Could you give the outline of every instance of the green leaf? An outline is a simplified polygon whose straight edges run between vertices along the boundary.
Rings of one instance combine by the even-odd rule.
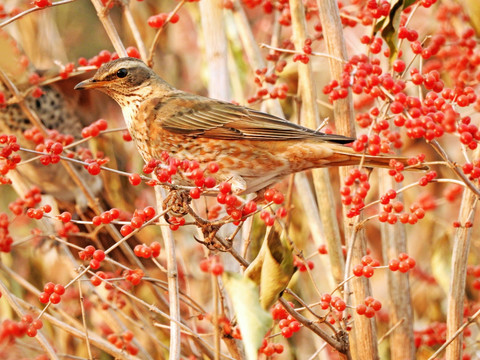
[[[268,309],[278,298],[288,285],[294,272],[293,257],[291,249],[285,237],[280,235],[281,234],[274,229],[272,229],[267,238],[267,245],[261,273],[260,288],[260,303],[264,309]]]
[[[272,319],[270,313],[261,307],[258,296],[258,288],[253,281],[239,274],[225,272],[223,276],[225,287],[232,301],[235,313],[241,332],[242,338],[245,348],[246,355],[248,360],[255,360],[258,356],[258,351],[261,346],[264,337],[272,325]]]
[[[288,285],[294,272],[293,257],[291,249],[283,233],[282,229],[276,227],[272,227],[267,230],[263,244],[256,258],[250,265],[245,272],[245,276],[249,278],[260,286],[260,303],[265,310],[269,309]]]
[[[392,60],[396,58],[398,50],[396,44],[397,44],[398,36],[397,37],[401,14],[403,10],[413,4],[417,0],[392,0],[391,3],[391,9],[389,15],[377,23],[375,28],[375,32],[382,31],[381,33],[382,37],[390,48],[390,59]]]

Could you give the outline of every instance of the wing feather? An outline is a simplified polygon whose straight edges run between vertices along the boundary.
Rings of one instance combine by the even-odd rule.
[[[197,137],[207,137],[217,139],[234,140],[283,141],[297,139],[305,139],[343,143],[351,143],[354,139],[339,135],[327,134],[298,125],[270,114],[225,102],[180,92],[169,95],[167,99],[158,102],[159,106],[156,110],[158,111],[161,125],[165,130],[175,133],[187,134]]]

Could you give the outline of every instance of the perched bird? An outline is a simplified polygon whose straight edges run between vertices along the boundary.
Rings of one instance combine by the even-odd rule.
[[[112,61],[101,66],[93,77],[76,85],[75,89],[97,89],[107,94],[120,105],[129,130],[144,160],[159,159],[164,151],[182,160],[197,160],[202,167],[215,160],[219,166],[219,171],[213,175],[217,181],[229,180],[232,184],[232,189],[237,193],[246,193],[257,192],[276,182],[286,175],[314,168],[363,164],[367,167],[388,167],[391,159],[396,159],[406,164],[406,159],[384,156],[372,156],[360,154],[343,145],[351,142],[355,139],[339,135],[326,134],[293,123],[273,115],[230,103],[184,92],[176,89],[162,79],[139,59],[126,57]],[[187,179],[174,179],[181,184],[188,184]]]

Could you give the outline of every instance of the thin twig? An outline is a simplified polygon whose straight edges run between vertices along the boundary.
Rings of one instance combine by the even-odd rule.
[[[85,333],[85,337],[87,350],[89,359],[93,359],[89,338],[89,334],[88,329],[86,322],[85,308],[84,305],[84,298],[83,296],[81,282],[78,282],[79,299],[82,317],[82,321]]]
[[[293,50],[275,47],[263,43],[259,45],[262,48],[266,48],[280,52],[292,54],[304,54],[304,52],[297,50]],[[312,52],[310,55],[316,56],[323,57],[335,60],[342,63],[346,63],[347,61],[337,57],[331,55],[327,53]]]
[[[466,327],[467,327],[476,320],[476,319],[480,314],[480,308],[474,315],[468,318],[467,322],[466,322],[461,326],[458,329],[452,336],[452,337],[447,340],[435,353],[428,358],[428,360],[432,360],[436,359],[441,352],[464,331]]]
[[[449,157],[448,155],[436,140],[431,140],[430,144],[439,155],[446,161],[448,165],[462,180],[471,191],[478,197],[480,197],[480,191],[465,175],[456,165]]]
[[[126,57],[127,55],[125,48],[114,25],[112,20],[109,15],[105,13],[105,8],[100,0],[91,0],[92,3],[97,11],[97,15],[100,21],[103,25],[106,32],[115,50],[120,57]]]
[[[170,23],[170,21],[175,14],[179,11],[181,7],[185,4],[186,0],[181,0],[174,9],[169,15],[165,21],[164,25],[158,29],[156,33],[153,41],[151,45],[149,50],[149,54],[146,62],[147,66],[152,67],[153,65],[153,58],[155,51],[155,49],[157,45],[164,28]]]
[[[1,28],[19,19],[24,16],[33,12],[42,10],[46,8],[48,7],[41,7],[36,6],[32,8],[31,8],[20,13],[16,15],[1,23],[0,24],[0,28]],[[50,6],[49,4],[48,8],[55,6],[62,5],[76,1],[74,0],[63,0],[51,4]]]
[[[16,313],[20,319],[25,313],[21,306],[17,301],[18,299],[11,294],[9,290],[4,283],[0,280],[0,292],[7,301],[10,306]],[[36,338],[43,350],[49,355],[51,359],[59,360],[55,351],[48,341],[41,332],[38,332]]]
[[[391,327],[378,341],[379,346],[383,341],[384,340],[397,328],[405,321],[405,318],[401,318],[393,327]]]

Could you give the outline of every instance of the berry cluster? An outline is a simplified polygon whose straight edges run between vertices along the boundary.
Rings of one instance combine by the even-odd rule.
[[[92,285],[96,287],[100,285],[103,281],[103,280],[107,280],[114,277],[113,273],[101,271],[97,271],[91,278],[90,281]],[[105,281],[105,287],[107,290],[111,290],[113,288],[111,284],[107,281]]]
[[[126,330],[121,334],[110,333],[107,337],[108,342],[109,342],[119,349],[124,349],[131,355],[137,355],[139,351],[139,350],[132,342],[134,335],[130,330]]]
[[[469,275],[475,277],[475,278],[472,282],[472,287],[477,290],[480,290],[480,265],[476,265],[476,266],[469,265],[467,268],[467,275]]]
[[[79,254],[79,258],[82,260],[87,261],[85,260],[90,260],[89,266],[93,269],[97,269],[101,266],[101,262],[105,259],[106,255],[104,251],[100,249],[96,249],[93,245],[89,245],[85,247],[85,249],[80,251]]]
[[[333,307],[336,311],[340,312],[343,312],[346,308],[346,304],[344,300],[337,296],[333,296],[329,293],[325,293],[321,296],[320,305],[323,310],[330,309],[328,308]]]
[[[20,338],[26,335],[30,337],[36,336],[37,331],[43,327],[43,322],[39,319],[34,320],[32,316],[27,314],[22,317],[21,321],[17,322],[9,319],[4,320],[0,325],[0,341],[13,342],[15,338]]]
[[[414,330],[414,339],[415,347],[418,348],[423,345],[425,346],[432,347],[443,345],[446,341],[447,327],[446,323],[434,322],[422,330]],[[471,337],[471,330],[467,327],[463,332],[463,337]],[[465,360],[470,358],[463,357]]]
[[[387,222],[390,224],[395,224],[399,219],[402,224],[414,224],[425,216],[425,210],[419,203],[415,203],[410,206],[410,213],[403,212],[404,208],[404,204],[400,201],[391,202],[391,200],[395,199],[398,193],[392,189],[386,192],[386,194],[381,196],[380,201],[383,210],[379,212],[378,216],[379,222]]]
[[[276,218],[283,218],[287,216],[287,212],[286,208],[282,206],[282,207],[277,208],[274,215],[269,209],[264,210],[260,213],[260,217],[264,222],[267,226],[273,226]],[[283,203],[285,199],[283,193],[273,188],[265,190],[264,197],[267,202],[272,203],[279,205]],[[253,209],[253,204],[252,207]]]
[[[19,14],[22,11],[17,7],[12,7],[9,12],[6,10],[4,5],[2,3],[0,6],[0,19],[3,19],[9,17],[13,17]],[[25,62],[21,60],[20,62],[22,63]]]
[[[115,220],[119,218],[121,214],[119,209],[113,208],[111,209],[106,211],[99,215],[92,218],[92,222],[94,226],[99,226],[103,224],[108,224]]]
[[[318,249],[319,254],[324,255],[328,254],[328,250],[326,244],[322,244],[318,247],[317,251]]]
[[[187,179],[197,187],[190,190],[190,196],[194,199],[198,199],[205,188],[214,188],[217,182],[213,176],[206,176],[208,173],[212,175],[216,173],[219,169],[219,165],[215,162],[212,162],[207,165],[205,169],[201,169],[200,165],[197,161],[183,160],[183,161],[171,156],[166,152],[162,152],[160,159],[151,159],[143,168],[143,172],[146,174],[150,174],[154,172],[158,180],[159,181],[150,181],[146,183],[152,186],[161,183],[172,183],[172,177],[179,177],[183,179]],[[132,176],[131,182],[138,183],[138,176]]]
[[[3,160],[0,164],[0,184],[11,184],[11,180],[4,176],[11,170],[15,169],[17,164],[21,161],[20,155],[14,153],[18,151],[20,147],[15,136],[11,135],[0,134],[0,159]]]
[[[61,295],[65,294],[65,289],[63,285],[59,284],[54,284],[53,282],[49,282],[44,285],[44,290],[39,296],[39,301],[44,304],[46,304],[49,302],[53,304],[58,304],[61,300]]]
[[[361,210],[365,205],[364,200],[370,188],[370,184],[368,181],[368,174],[364,171],[359,170],[361,169],[351,169],[349,175],[344,178],[344,186],[342,187],[340,192],[342,196],[342,204],[347,206],[351,206],[347,213],[347,217],[353,217],[359,215]],[[355,187],[355,192],[351,189]]]
[[[25,198],[19,198],[9,204],[9,209],[13,214],[18,216],[23,213],[24,209],[28,208],[32,208],[42,201],[41,194],[41,190],[35,186],[25,193]]]
[[[118,53],[112,53],[107,50],[101,50],[99,54],[89,59],[83,58],[79,58],[77,62],[78,62],[79,66],[94,66],[98,68],[103,64],[114,60],[119,58]],[[140,53],[136,47],[131,46],[126,49],[127,56],[131,57],[140,58]],[[113,4],[113,0],[111,3]]]
[[[375,316],[375,312],[379,311],[382,307],[382,305],[380,301],[373,298],[374,297],[368,296],[369,297],[365,298],[364,304],[361,304],[357,305],[356,310],[357,314],[361,315],[365,315],[368,318],[372,318]]]
[[[43,327],[43,323],[41,319],[34,319],[32,315],[28,314],[26,314],[22,316],[21,322],[26,324],[27,326],[26,334],[30,337],[34,337],[37,335],[37,331],[41,329]]]
[[[89,174],[94,175],[98,175],[101,171],[101,167],[110,160],[107,158],[98,157],[100,158],[90,159],[86,159],[85,162],[89,165],[84,165],[84,167],[88,172]]]
[[[227,214],[232,218],[234,225],[239,225],[244,218],[251,214],[255,213],[257,210],[257,205],[254,201],[250,201],[244,204],[243,204],[242,200],[232,193],[231,187],[232,187],[231,183],[227,182],[222,182],[219,186],[219,193],[216,199],[218,204],[225,206]],[[213,214],[210,215],[213,217]]]
[[[150,206],[146,206],[143,210],[137,209],[135,210],[130,222],[130,224],[123,225],[120,231],[123,236],[129,235],[134,229],[138,229],[142,227],[144,223],[150,220],[155,216],[156,212],[154,208]]]
[[[164,26],[167,22],[169,22],[173,24],[177,23],[179,20],[179,15],[177,14],[160,13],[149,17],[148,21],[148,25],[153,28],[160,28]]]
[[[40,129],[35,126],[31,128],[24,131],[23,134],[26,140],[32,141],[35,145],[44,144],[45,149],[36,151],[44,151],[48,147],[49,152],[53,147],[58,147],[57,143],[63,146],[66,146],[74,142],[74,137],[71,135],[62,134],[56,130],[47,130],[47,140],[44,135]]]
[[[369,255],[364,255],[361,260],[361,264],[358,264],[353,267],[352,271],[353,275],[357,276],[358,277],[363,276],[367,278],[369,278],[374,275],[374,270],[375,268],[380,266],[380,264],[378,260],[374,259]]]
[[[185,223],[185,218],[183,217],[170,217],[168,220],[169,226],[172,231],[175,231],[179,229],[179,227],[184,225]]]
[[[72,62],[70,62],[63,66],[61,66],[61,70],[59,74],[62,79],[67,79],[72,72],[73,72],[75,68],[75,64]]]
[[[294,333],[299,331],[301,328],[301,324],[290,315],[289,315],[285,318],[280,320],[278,324],[281,331],[282,336],[285,338],[290,338]]]
[[[104,283],[104,288],[108,291],[107,298],[108,301],[114,301],[116,306],[121,309],[127,304],[124,298],[124,294],[120,290],[116,289],[112,283],[114,278],[116,281],[120,274],[120,271],[112,272],[97,271],[91,278],[90,281],[94,286],[98,286]],[[128,270],[124,272],[123,277],[126,279],[116,283],[118,287],[126,291],[130,291],[133,285],[138,284],[144,275],[142,270]],[[103,303],[102,306],[103,309],[107,309],[109,307],[109,303]]]
[[[82,130],[81,134],[83,138],[94,137],[99,136],[100,132],[105,130],[108,128],[108,124],[106,120],[102,119],[99,119],[86,127],[82,129]]]
[[[289,87],[287,83],[282,83],[275,85],[280,76],[287,64],[287,62],[283,57],[281,52],[277,50],[271,50],[265,57],[266,61],[272,63],[271,70],[267,67],[255,70],[255,76],[254,81],[258,88],[256,94],[247,98],[247,102],[250,104],[267,99],[268,99],[268,96],[273,99],[285,99],[288,93]],[[294,45],[292,41],[287,39],[282,42],[282,48],[288,50],[294,50]],[[309,61],[308,55],[305,53],[295,55],[295,61]],[[269,84],[274,85],[273,88],[269,89]],[[308,44],[305,49],[310,48],[311,42],[309,46]]]
[[[136,256],[144,258],[148,258],[152,257],[157,258],[160,254],[161,246],[159,242],[153,241],[150,245],[140,244],[136,245],[134,249],[134,252]]]
[[[399,258],[394,258],[390,260],[388,266],[391,271],[397,271],[397,270],[403,273],[405,273],[414,268],[416,264],[416,261],[406,253],[400,253],[398,257]]]
[[[45,8],[43,7],[51,6],[52,4],[51,0],[35,0],[34,3],[34,5],[40,8]]]
[[[199,264],[200,269],[202,272],[211,273],[216,276],[222,275],[224,271],[224,267],[220,260],[217,256],[212,256],[201,260]]]
[[[437,175],[436,171],[430,171],[420,178],[418,182],[420,186],[426,186],[428,183],[433,181],[437,176]]]
[[[308,267],[309,270],[313,270],[314,266],[314,265],[313,261],[309,260],[304,260],[296,256],[294,256],[294,266],[301,272],[306,272]]]
[[[1,214],[0,212],[0,252],[7,252],[7,253],[11,251],[11,244],[13,243],[13,239],[12,238],[9,234],[9,229],[8,229],[10,222],[7,214],[2,212]]]
[[[144,276],[145,275],[142,269],[132,269],[134,270],[129,269],[130,270],[124,270],[122,274],[126,281],[130,282],[134,286],[139,284]],[[159,249],[160,247],[160,246],[157,242],[158,246],[153,246],[153,249]],[[152,254],[153,252],[153,250],[152,249]]]
[[[234,327],[229,319],[225,316],[220,316],[218,319],[218,327],[220,327],[223,336],[227,336],[240,340],[242,339],[239,327],[237,326]],[[210,313],[209,315],[208,313],[207,318],[211,321],[213,320]]]
[[[49,213],[52,209],[50,205],[46,204],[40,208],[28,208],[26,214],[29,218],[35,219],[37,220],[42,219],[45,213]]]
[[[60,155],[63,151],[63,145],[59,142],[55,142],[49,139],[43,143],[39,144],[35,147],[35,151],[47,153],[47,155],[43,155],[39,158],[42,165],[57,164],[60,160]]]
[[[472,163],[465,163],[462,167],[464,174],[468,175],[468,176],[470,180],[474,180],[480,178],[480,160],[476,160]]]
[[[80,231],[78,227],[78,226],[71,222],[67,222],[63,227],[63,228],[58,229],[57,232],[60,237],[68,237],[69,234],[75,234],[79,232]]]
[[[283,353],[284,349],[284,345],[277,343],[269,342],[264,338],[262,342],[262,344],[259,350],[259,354],[263,354],[266,356],[271,356],[275,354],[279,354]]]
[[[299,331],[302,325],[290,315],[289,315],[287,311],[282,304],[278,303],[272,307],[270,311],[272,315],[273,320],[279,320],[278,324],[282,334],[286,338],[290,338],[294,333]],[[289,306],[293,308],[293,303],[289,302]]]

